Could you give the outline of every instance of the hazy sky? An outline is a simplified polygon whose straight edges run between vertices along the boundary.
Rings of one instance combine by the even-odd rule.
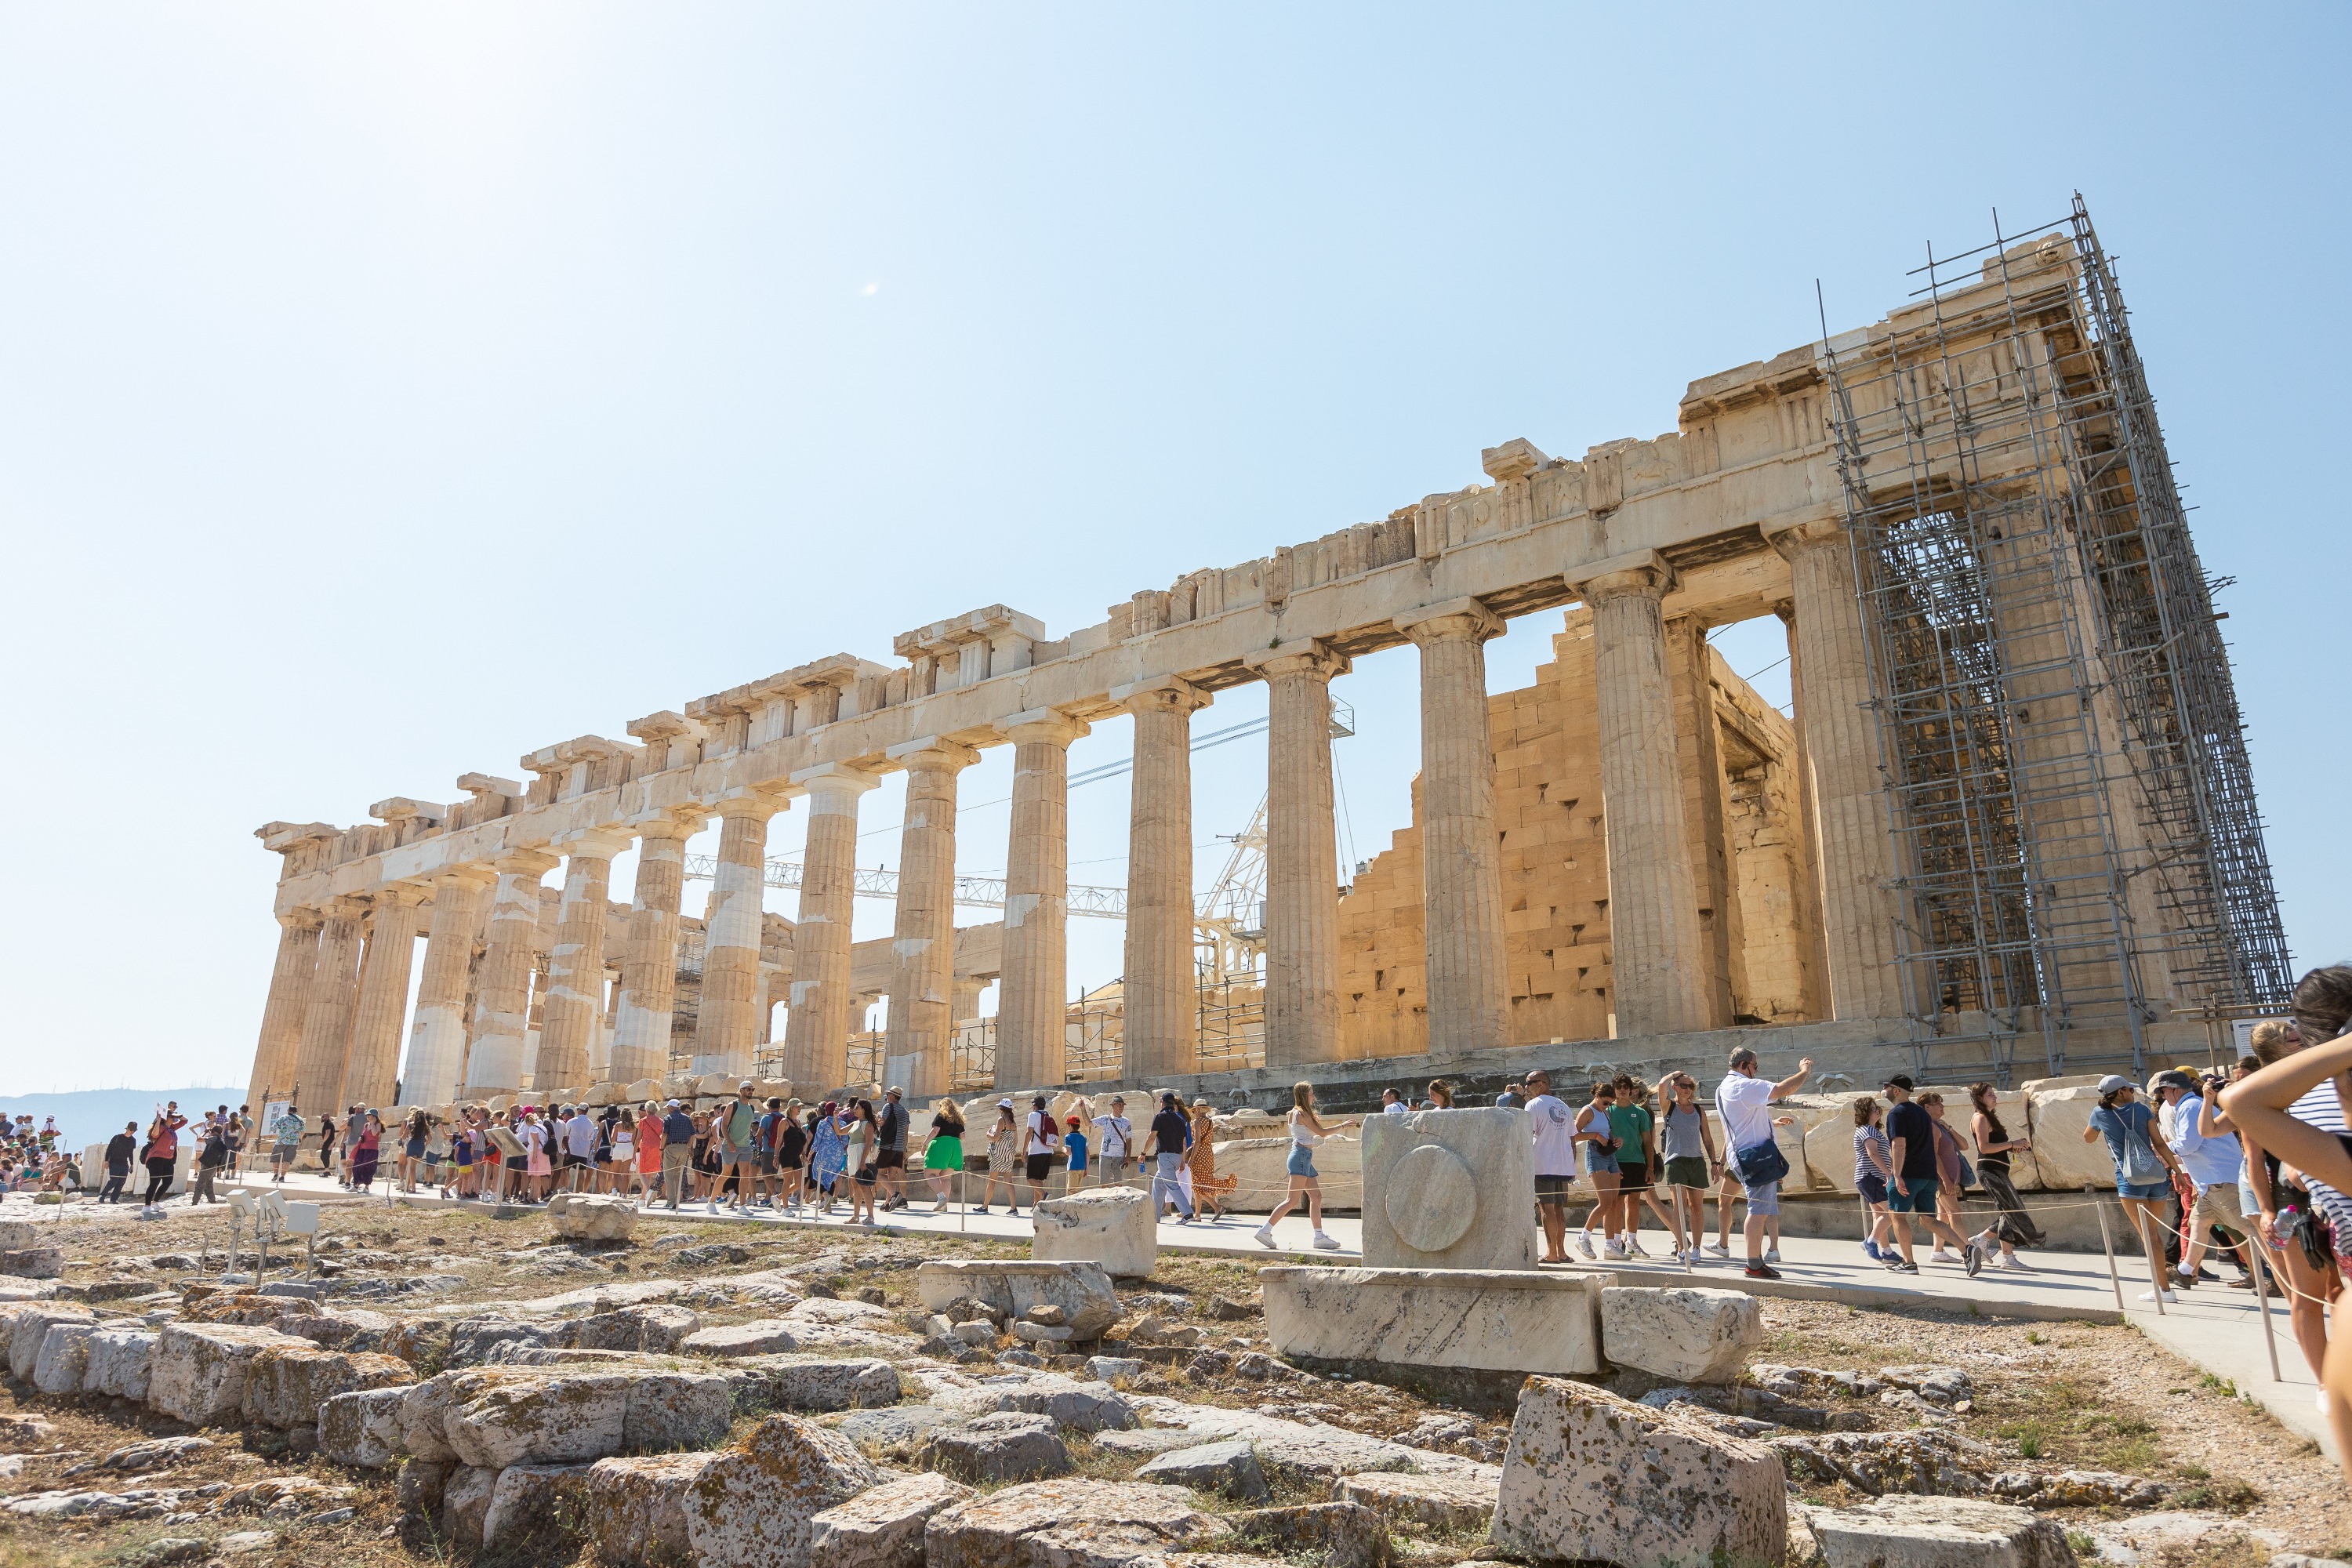
[[[1000,600],[1066,631],[1192,568],[1234,563],[1478,479],[1479,448],[1520,435],[1556,455],[1670,430],[1686,382],[1815,339],[1817,279],[1835,331],[1900,304],[1927,241],[1952,250],[2058,216],[2081,189],[2121,272],[2209,569],[2238,579],[2223,598],[2295,959],[2352,953],[2341,700],[2346,19],[2340,7],[1676,8],[1634,23],[1570,8],[29,5],[9,0],[0,26],[0,520],[10,565],[5,649],[15,726],[0,797],[16,837],[0,912],[0,1091],[245,1079],[276,940],[264,820],[352,821],[394,793],[446,800],[465,770],[515,775],[520,753],[840,649],[887,660],[894,633]],[[1338,687],[1362,723],[1339,752],[1349,851],[1369,858],[1404,820],[1418,742],[1412,654],[1372,658]],[[1262,739],[1201,754],[1195,809],[1204,880],[1263,789]],[[1123,882],[1125,781],[1074,795],[1073,880]],[[966,774],[962,869],[1003,866],[1009,752]],[[1491,652],[1496,689],[1527,684],[1558,617],[1532,616]],[[1074,921],[1073,981],[1118,973],[1118,927]],[[898,791],[868,797],[864,864],[894,861]],[[1780,657],[1769,622],[1724,639],[1743,673]],[[1074,769],[1126,754],[1117,722],[1078,744]],[[1264,711],[1250,688],[1201,715],[1203,731]],[[771,847],[798,847],[799,810],[777,822]],[[861,936],[887,930],[887,905],[860,905]]]

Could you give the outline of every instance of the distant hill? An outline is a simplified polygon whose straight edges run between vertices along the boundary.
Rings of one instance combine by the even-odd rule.
[[[37,1128],[47,1117],[55,1116],[66,1147],[77,1152],[90,1144],[102,1142],[134,1120],[143,1128],[158,1104],[177,1100],[184,1115],[226,1103],[234,1110],[247,1092],[241,1087],[193,1087],[159,1089],[129,1089],[0,1097],[0,1110],[12,1121],[20,1115],[31,1114]]]

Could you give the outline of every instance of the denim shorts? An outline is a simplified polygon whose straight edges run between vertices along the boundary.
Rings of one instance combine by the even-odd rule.
[[[2172,1190],[2169,1182],[2133,1183],[2118,1180],[2117,1190],[2120,1197],[2146,1200],[2158,1200],[2170,1195]]]
[[[1752,1216],[1774,1216],[1780,1213],[1778,1192],[1780,1183],[1776,1181],[1757,1185],[1742,1184],[1748,1205],[1748,1213]]]
[[[1313,1161],[1311,1149],[1307,1145],[1294,1142],[1287,1158],[1286,1168],[1287,1173],[1294,1177],[1317,1178],[1318,1174]]]

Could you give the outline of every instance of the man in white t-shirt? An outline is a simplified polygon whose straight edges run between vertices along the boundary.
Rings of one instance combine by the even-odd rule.
[[[1796,1091],[1811,1075],[1813,1066],[1810,1058],[1802,1058],[1795,1074],[1779,1081],[1759,1078],[1755,1051],[1743,1047],[1731,1053],[1728,1072],[1716,1092],[1717,1112],[1725,1126],[1727,1167],[1738,1172],[1748,1206],[1743,1227],[1747,1248],[1747,1277],[1769,1279],[1780,1277],[1763,1255],[1762,1243],[1769,1219],[1779,1215],[1778,1180],[1750,1184],[1745,1172],[1745,1152],[1775,1142],[1770,1103]]]
[[[1056,1152],[1059,1130],[1045,1095],[1033,1096],[1031,1110],[1026,1120],[1025,1161],[1024,1175],[1031,1189],[1033,1206],[1045,1196],[1045,1184],[1048,1180],[1053,1155]]]
[[[583,1105],[564,1124],[571,1190],[578,1191],[584,1186],[593,1186],[595,1173],[594,1157],[598,1130],[596,1122]]]
[[[1098,1181],[1103,1185],[1122,1185],[1128,1175],[1128,1163],[1133,1152],[1132,1124],[1125,1113],[1125,1102],[1122,1097],[1114,1096],[1110,1101],[1109,1114],[1091,1118],[1097,1133],[1094,1157]]]
[[[1574,1110],[1552,1093],[1549,1074],[1539,1070],[1529,1074],[1526,1083],[1532,1097],[1524,1107],[1532,1123],[1535,1150],[1535,1187],[1546,1247],[1544,1263],[1570,1262],[1565,1251],[1565,1207],[1576,1171]]]

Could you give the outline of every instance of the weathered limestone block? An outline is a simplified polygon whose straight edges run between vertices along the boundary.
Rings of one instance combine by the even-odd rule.
[[[974,1484],[1031,1480],[1069,1473],[1074,1465],[1051,1417],[1015,1412],[1002,1412],[982,1416],[964,1425],[934,1429],[919,1458],[929,1467]]]
[[[1808,1509],[1803,1511],[1824,1568],[2071,1568],[2075,1560],[2061,1525],[2027,1509],[1960,1498],[1895,1495],[1850,1510]]]
[[[1341,1501],[1295,1507],[1260,1509],[1229,1516],[1236,1542],[1287,1558],[1310,1556],[1330,1568],[1383,1568],[1387,1559],[1388,1533],[1381,1515],[1351,1502]]]
[[[547,1211],[557,1237],[596,1241],[625,1240],[631,1235],[638,1215],[633,1201],[614,1196],[589,1194],[560,1194],[551,1200]]]
[[[386,1355],[325,1351],[304,1340],[294,1340],[290,1344],[268,1346],[255,1355],[249,1364],[240,1407],[245,1419],[284,1429],[318,1425],[325,1404],[334,1396],[360,1390],[412,1385],[415,1375],[409,1364]]]
[[[787,1415],[768,1415],[738,1447],[718,1453],[690,1486],[685,1502],[688,1551],[698,1568],[808,1568],[815,1515],[847,1501],[881,1483],[883,1474],[847,1439]]]
[[[1600,1293],[1615,1277],[1595,1273],[1559,1274],[1502,1270],[1327,1268],[1269,1266],[1260,1271],[1268,1333],[1278,1354],[1331,1361],[1378,1361],[1408,1365],[1580,1374],[1601,1371]]]
[[[2086,1188],[2103,1189],[2112,1194],[2116,1179],[2113,1163],[2104,1139],[2085,1144],[2082,1136],[2099,1100],[2095,1083],[2040,1091],[2028,1096],[2027,1118],[2041,1185],[2049,1191],[2077,1191]]]
[[[926,1568],[1108,1568],[1176,1552],[1213,1550],[1231,1538],[1223,1521],[1199,1510],[1184,1488],[1144,1483],[1060,1479],[1012,1487],[935,1515],[926,1531]]]
[[[254,1359],[267,1349],[316,1353],[311,1343],[265,1327],[227,1324],[173,1323],[163,1326],[152,1360],[148,1403],[151,1408],[194,1426],[236,1420],[242,1411],[249,1371]]]
[[[461,1462],[492,1468],[522,1463],[552,1464],[583,1463],[625,1451],[660,1451],[707,1447],[723,1437],[731,1413],[727,1381],[716,1375],[662,1373],[574,1373],[559,1368],[530,1384],[498,1385],[447,1411],[444,1423],[448,1445]]]
[[[812,1516],[811,1568],[925,1568],[924,1533],[930,1519],[973,1496],[971,1489],[938,1473],[922,1473],[882,1485]]]
[[[551,1342],[562,1348],[573,1349],[667,1352],[677,1349],[701,1327],[699,1315],[687,1308],[659,1302],[629,1306],[572,1321],[562,1325]]]
[[[578,1518],[587,1493],[588,1465],[516,1465],[499,1471],[481,1524],[481,1543],[487,1548],[561,1530]]]
[[[1008,1372],[989,1377],[977,1385],[937,1391],[933,1402],[969,1417],[997,1411],[1014,1411],[1050,1416],[1061,1427],[1087,1432],[1129,1431],[1141,1425],[1132,1400],[1102,1383],[1082,1383],[1055,1373],[1041,1371]]]
[[[1700,1568],[1722,1563],[1775,1565],[1784,1560],[1789,1531],[1785,1484],[1779,1458],[1762,1445],[1720,1435],[1692,1417],[1643,1406],[1592,1387],[1556,1378],[1530,1378],[1520,1397],[1493,1524],[1493,1542],[1510,1554],[1552,1559],[1602,1559],[1668,1568]]]
[[[472,1467],[458,1467],[451,1472],[443,1486],[441,1506],[443,1533],[454,1543],[472,1548],[480,1547],[483,1526],[496,1489],[497,1470]]]
[[[1041,1261],[1092,1261],[1114,1278],[1148,1278],[1156,1265],[1159,1240],[1148,1194],[1130,1188],[1097,1188],[1042,1201],[1035,1205],[1033,1258]]]
[[[411,1385],[383,1385],[330,1395],[320,1406],[318,1415],[319,1451],[330,1461],[356,1468],[391,1468],[398,1464],[401,1453],[402,1424],[401,1412]]]
[[[0,1250],[19,1250],[34,1247],[39,1244],[41,1228],[36,1222],[28,1219],[8,1218],[0,1220]]]
[[[1137,1480],[1181,1486],[1197,1490],[1214,1490],[1241,1501],[1265,1501],[1272,1496],[1265,1474],[1255,1455],[1251,1439],[1234,1438],[1174,1449],[1150,1459],[1135,1472]]]
[[[1037,1305],[1059,1306],[1067,1314],[1063,1326],[1071,1328],[1076,1340],[1095,1340],[1120,1316],[1121,1310],[1106,1268],[1091,1262],[1031,1261],[927,1260],[917,1270],[917,1289],[924,1307],[939,1312],[956,1300],[969,1295],[1021,1319]]]
[[[89,1339],[89,1362],[84,1379],[84,1392],[110,1395],[143,1403],[148,1397],[151,1365],[159,1335],[152,1330],[110,1326],[96,1327]]]
[[[1286,1135],[1233,1140],[1213,1144],[1218,1174],[1236,1178],[1236,1190],[1223,1200],[1228,1212],[1267,1214],[1288,1191],[1287,1163],[1292,1142]],[[1341,1213],[1360,1211],[1363,1201],[1363,1142],[1342,1134],[1317,1143],[1313,1154],[1327,1212]]]
[[[31,1382],[39,1392],[54,1395],[72,1395],[84,1392],[89,1336],[96,1331],[96,1324],[84,1322],[52,1322],[43,1333]]]
[[[1440,1110],[1366,1119],[1362,1144],[1362,1230],[1364,1262],[1368,1268],[1530,1269],[1536,1268],[1535,1230],[1526,1220],[1534,1209],[1534,1157],[1530,1125],[1525,1110],[1493,1108]]]
[[[738,1406],[802,1413],[825,1412],[889,1405],[901,1399],[901,1387],[896,1367],[878,1359],[827,1360],[812,1357],[756,1357],[725,1363],[723,1373],[734,1387]]]
[[[8,1310],[6,1317],[0,1320],[8,1329],[5,1345],[9,1374],[20,1381],[31,1381],[46,1333],[51,1325],[61,1323],[93,1323],[97,1321],[87,1308],[38,1302],[18,1304]]]
[[[545,1374],[510,1367],[485,1367],[446,1372],[415,1384],[404,1396],[400,1409],[402,1451],[415,1459],[444,1463],[455,1463],[457,1457],[447,1441],[445,1424],[450,1411],[502,1384],[542,1382]]]
[[[702,1452],[601,1459],[589,1468],[585,1508],[587,1532],[602,1561],[632,1568],[684,1562],[689,1549],[686,1503],[688,1492],[717,1454]]]
[[[1463,1470],[1427,1474],[1368,1473],[1342,1478],[1336,1485],[1335,1497],[1368,1508],[1387,1520],[1415,1521],[1438,1530],[1457,1533],[1488,1529],[1499,1498],[1499,1481],[1477,1471]]]
[[[760,1319],[739,1324],[699,1329],[683,1338],[676,1348],[683,1353],[731,1358],[739,1356],[795,1352],[801,1345],[800,1333],[807,1325],[777,1319]]]
[[[65,1261],[65,1251],[56,1247],[30,1247],[0,1250],[0,1276],[30,1279],[55,1279],[62,1276]]]
[[[1674,1383],[1717,1384],[1736,1382],[1746,1362],[1764,1342],[1760,1308],[1756,1299],[1742,1292],[1699,1289],[1647,1289],[1611,1287],[1600,1292],[1602,1353],[1610,1364],[1648,1373]]]

